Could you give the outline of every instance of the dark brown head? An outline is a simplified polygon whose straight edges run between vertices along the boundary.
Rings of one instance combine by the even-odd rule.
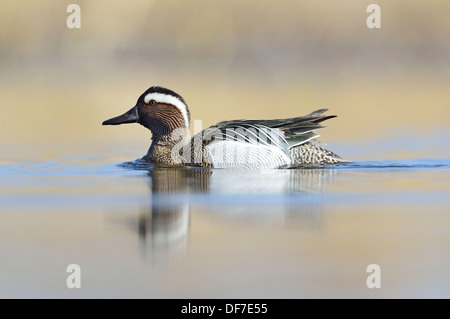
[[[173,91],[159,86],[153,86],[144,92],[139,98],[135,106],[127,112],[122,115],[112,118],[103,122],[102,125],[116,125],[128,123],[138,123],[151,130],[153,135],[162,136],[170,133],[177,128],[189,128],[190,120],[190,113],[187,104],[181,96]]]

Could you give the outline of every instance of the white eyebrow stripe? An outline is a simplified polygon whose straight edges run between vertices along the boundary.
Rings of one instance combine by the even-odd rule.
[[[149,93],[144,97],[144,101],[147,105],[150,101],[151,100],[155,100],[156,102],[163,103],[167,103],[175,106],[182,114],[186,124],[186,127],[189,127],[189,121],[186,106],[184,103],[177,98],[173,96],[160,93]]]

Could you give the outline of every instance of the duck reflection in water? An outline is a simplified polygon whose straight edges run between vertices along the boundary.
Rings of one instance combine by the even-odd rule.
[[[187,248],[188,235],[190,224],[190,203],[188,198],[190,187],[207,190],[208,186],[202,183],[208,183],[208,179],[211,171],[204,169],[198,169],[192,170],[184,168],[154,168],[148,171],[149,180],[149,184],[151,188],[151,203],[150,208],[142,212],[139,218],[138,228],[140,237],[144,246],[144,255],[150,253],[153,260],[163,260],[175,258],[184,255]]]
[[[273,170],[244,170],[189,168],[173,168],[153,167],[148,170],[149,183],[151,190],[151,205],[141,212],[138,225],[143,251],[146,258],[156,262],[173,260],[184,256],[187,250],[191,219],[191,208],[195,212],[207,212],[211,218],[218,220],[225,218],[240,223],[287,225],[292,223],[301,228],[320,229],[322,222],[322,206],[319,194],[336,178],[338,170],[331,168],[312,168]]]

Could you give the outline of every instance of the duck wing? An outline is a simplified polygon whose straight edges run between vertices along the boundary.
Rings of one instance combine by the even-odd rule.
[[[202,141],[203,147],[207,149],[214,167],[271,168],[290,166],[291,162],[290,149],[307,142],[319,136],[313,130],[324,127],[318,123],[336,116],[322,116],[326,109],[321,109],[304,116],[284,119],[262,120],[237,120],[221,122],[206,129],[194,136],[194,141]]]
[[[289,148],[297,146],[307,142],[319,136],[313,131],[324,127],[321,123],[326,120],[337,117],[334,115],[322,115],[329,109],[320,109],[304,116],[283,119],[261,120],[238,120],[221,122],[211,127],[212,128],[217,128],[221,130],[234,128],[235,127],[243,127],[245,128],[253,126],[266,131],[268,127],[274,132],[280,133],[274,135],[282,135]]]

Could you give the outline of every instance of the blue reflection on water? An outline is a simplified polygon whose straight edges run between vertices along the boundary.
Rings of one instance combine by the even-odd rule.
[[[277,170],[188,169],[155,168],[151,165],[137,161],[120,164],[111,163],[67,164],[53,161],[26,165],[8,164],[0,165],[0,186],[10,192],[0,195],[2,209],[15,206],[32,208],[41,207],[61,207],[69,204],[78,207],[102,206],[106,203],[118,207],[125,207],[142,200],[144,193],[152,197],[153,206],[176,205],[187,202],[224,208],[234,206],[273,207],[283,205],[307,205],[340,203],[373,205],[381,203],[407,203],[411,205],[427,202],[431,205],[448,205],[450,198],[445,190],[408,189],[385,190],[381,187],[374,192],[364,191],[364,187],[382,172],[421,171],[438,171],[447,172],[450,168],[450,159],[411,159],[398,161],[360,161],[318,168],[289,169]],[[124,180],[124,176],[140,178],[148,187],[140,187],[141,192],[126,191],[117,193],[104,190],[102,186],[106,183],[116,183],[118,188],[136,184],[131,180]],[[363,188],[356,188],[337,193],[335,187],[338,191],[348,178],[349,182],[358,179]],[[371,175],[359,176],[348,175],[348,173],[366,171]],[[78,192],[83,186],[92,188],[92,192]],[[23,192],[32,187],[39,189],[39,192]],[[68,190],[57,194],[53,192],[55,188]],[[384,178],[406,178],[393,175]]]
[[[447,170],[450,169],[450,160],[446,159],[410,159],[406,160],[396,161],[391,160],[373,161],[359,161],[341,164],[335,169],[350,170],[395,170],[410,169],[414,170],[433,169]]]

